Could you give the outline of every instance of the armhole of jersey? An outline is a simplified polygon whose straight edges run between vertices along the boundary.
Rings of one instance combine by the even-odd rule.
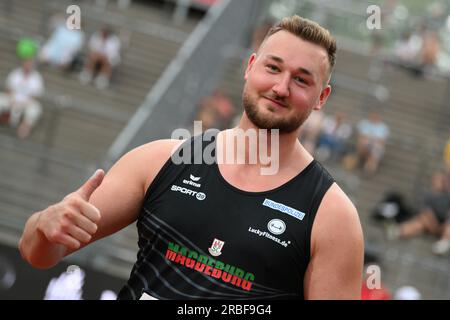
[[[143,203],[146,203],[154,190],[158,185],[159,179],[160,181],[163,175],[166,171],[168,167],[172,164],[171,157],[173,153],[171,153],[171,154],[159,171],[147,189],[145,194]],[[184,147],[185,144],[190,143],[192,139],[189,139],[180,144],[174,153],[179,152],[180,149]]]
[[[145,204],[149,199],[155,190],[159,185],[160,180],[163,179],[164,174],[167,172],[168,168],[172,165],[174,165],[172,161],[172,155],[178,153],[182,149],[188,144],[191,144],[191,149],[189,150],[194,150],[194,141],[202,137],[202,134],[193,137],[185,141],[179,145],[175,152],[171,153],[171,154],[165,163],[159,171],[147,189],[144,197],[143,204]],[[194,155],[194,151],[191,156],[192,160],[193,160]]]

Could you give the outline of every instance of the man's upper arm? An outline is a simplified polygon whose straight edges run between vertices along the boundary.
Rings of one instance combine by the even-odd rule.
[[[100,210],[101,218],[98,224],[98,229],[92,240],[93,241],[109,235],[127,226],[137,219],[148,187],[161,169],[164,164],[169,158],[172,151],[182,142],[179,140],[158,140],[136,148],[126,154],[109,170],[100,186],[95,190],[91,197],[89,202]]]
[[[304,295],[306,299],[360,299],[361,293],[364,252],[364,243],[362,231],[357,211],[349,199],[337,185],[333,184],[324,197],[317,213],[311,233],[311,257],[304,281]]]

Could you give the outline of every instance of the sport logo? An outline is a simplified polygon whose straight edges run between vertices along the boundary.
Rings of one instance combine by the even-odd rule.
[[[260,237],[264,237],[273,241],[282,246],[286,248],[291,244],[291,241],[289,241],[283,240],[277,237],[275,237],[284,233],[286,229],[286,225],[285,222],[279,219],[273,219],[268,222],[267,227],[269,231],[269,232],[265,231],[261,231],[260,229],[252,227],[249,227],[248,232],[252,233]]]
[[[193,191],[193,190],[182,187],[176,185],[172,185],[171,187],[171,191],[180,192],[187,195],[194,197],[195,196],[197,200],[203,200],[206,198],[206,194],[202,192]]]
[[[199,183],[195,183],[197,182],[202,178],[200,177],[196,177],[191,174],[190,175],[190,179],[191,180],[183,179],[183,184],[185,184],[199,188],[201,187],[201,184]]]
[[[211,247],[207,249],[212,256],[216,257],[220,255],[221,255],[221,250],[223,247],[224,243],[225,242],[218,239],[214,239],[214,240]]]
[[[202,199],[203,201],[206,197],[205,193],[199,192],[196,194],[196,198],[201,201]]]
[[[278,235],[282,234],[286,230],[286,226],[284,222],[282,220],[278,219],[274,219],[270,220],[267,226],[269,230],[272,234]]]

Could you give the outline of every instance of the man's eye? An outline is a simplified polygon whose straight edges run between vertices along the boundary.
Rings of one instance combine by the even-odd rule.
[[[300,77],[295,77],[294,79],[295,81],[300,83],[307,84],[306,80]]]
[[[266,68],[270,71],[277,72],[281,70],[276,66],[274,65],[267,65]]]

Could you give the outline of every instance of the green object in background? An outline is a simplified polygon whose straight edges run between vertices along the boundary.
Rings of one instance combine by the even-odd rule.
[[[38,46],[36,42],[33,40],[28,38],[24,38],[20,40],[19,41],[17,45],[17,55],[20,59],[24,59],[24,60],[33,58],[36,54]]]

